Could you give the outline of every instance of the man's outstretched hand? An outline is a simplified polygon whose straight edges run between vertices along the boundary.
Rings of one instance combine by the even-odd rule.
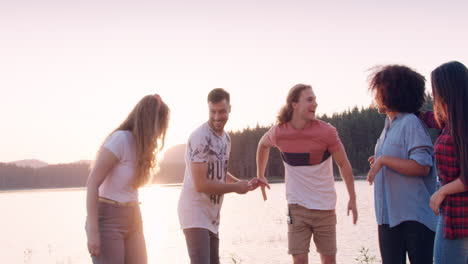
[[[270,189],[270,187],[266,179],[254,178],[249,181],[249,190],[252,191],[258,188],[259,187],[263,188],[268,187],[266,188]]]
[[[266,188],[270,189],[270,187],[266,178],[262,177],[263,178],[258,178],[258,177],[250,180],[249,183],[251,183],[251,190],[254,190],[259,187],[261,188],[262,194],[264,201],[268,200],[267,199],[265,187],[268,187]]]

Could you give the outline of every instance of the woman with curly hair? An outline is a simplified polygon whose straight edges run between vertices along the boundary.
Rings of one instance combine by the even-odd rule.
[[[375,149],[375,155],[369,158],[371,168],[367,176],[370,183],[374,182],[375,210],[378,226],[379,243],[382,260],[384,264],[399,264],[406,263],[407,253],[412,264],[421,264],[432,263],[434,238],[436,225],[436,218],[429,207],[429,200],[436,187],[436,178],[434,164],[434,154],[431,139],[422,122],[415,114],[423,106],[425,95],[425,78],[406,66],[390,65],[378,69],[371,77],[369,90],[374,94],[375,100],[379,113],[386,114],[385,126],[377,142]]]
[[[468,264],[468,139],[467,135],[468,127],[467,117],[468,111],[468,75],[467,68],[461,62],[453,61],[441,65],[432,72],[431,79],[434,102],[434,112],[423,112],[420,117],[429,127],[443,129],[435,144],[435,153],[439,179],[442,186],[432,196],[430,200],[430,206],[439,219],[436,232],[434,251],[434,259],[436,264]]]
[[[154,167],[156,151],[160,151],[163,147],[169,118],[169,108],[161,99],[159,95],[147,95],[141,99],[128,116],[125,121],[110,134],[103,143],[97,155],[96,161],[90,173],[87,184],[87,212],[86,229],[88,245],[88,250],[94,263],[105,264],[123,263],[130,264],[147,264],[147,258],[146,249],[138,198],[138,189],[150,180],[150,170]]]

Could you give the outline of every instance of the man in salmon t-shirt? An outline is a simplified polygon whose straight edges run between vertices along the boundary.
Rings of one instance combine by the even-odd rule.
[[[311,86],[297,83],[289,92],[287,98],[287,103],[280,111],[276,125],[263,135],[258,145],[257,154],[257,177],[265,181],[265,170],[269,155],[269,149],[274,146],[280,150],[285,170],[286,194],[288,205],[288,253],[292,255],[294,264],[308,263],[308,255],[312,234],[317,251],[320,255],[322,264],[336,263],[336,216],[335,212],[336,198],[333,173],[332,159],[334,159],[339,168],[340,173],[346,185],[349,194],[348,211],[352,211],[354,225],[357,221],[356,195],[354,189],[354,180],[351,167],[344,148],[335,128],[331,125],[315,118],[315,112],[317,107],[316,98]]]

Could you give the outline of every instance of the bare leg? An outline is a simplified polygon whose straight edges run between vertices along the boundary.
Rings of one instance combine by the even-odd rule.
[[[298,254],[292,255],[293,257],[293,263],[296,264],[308,264],[308,254],[306,253],[302,253],[304,254]]]
[[[321,263],[324,264],[336,264],[336,255],[326,255],[320,254],[321,259]]]

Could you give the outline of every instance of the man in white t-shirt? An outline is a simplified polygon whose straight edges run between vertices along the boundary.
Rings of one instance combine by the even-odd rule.
[[[267,186],[263,181],[255,178],[250,181],[240,180],[227,172],[231,143],[229,135],[223,129],[228,120],[231,106],[229,93],[219,87],[211,91],[208,95],[209,121],[197,128],[190,136],[187,144],[185,158],[186,166],[183,185],[179,201],[178,210],[180,224],[185,236],[191,264],[219,264],[219,240],[218,229],[220,221],[220,211],[225,193],[235,192],[239,194],[244,194],[260,185]]]

